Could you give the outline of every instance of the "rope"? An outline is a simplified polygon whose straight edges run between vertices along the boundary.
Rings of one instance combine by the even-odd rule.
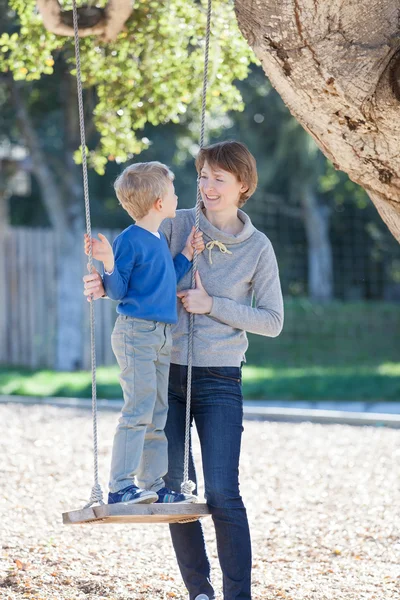
[[[87,234],[91,240],[91,230],[90,207],[86,150],[85,129],[80,54],[78,18],[76,0],[73,0],[73,22],[75,46],[76,70],[81,146],[84,196]],[[92,407],[93,429],[94,465],[94,482],[89,501],[84,508],[90,507],[94,503],[104,504],[102,490],[98,480],[98,451],[97,418],[96,362],[95,341],[95,325],[94,302],[90,302],[90,311],[91,353],[92,375]],[[183,481],[181,487],[181,492],[190,494],[195,488],[195,483],[189,479],[190,430],[193,347],[194,315],[190,312],[189,319],[188,360],[187,393]],[[208,0],[205,53],[202,98],[200,144],[200,148],[204,148],[207,89],[208,83],[209,49],[211,25],[212,0]],[[195,230],[199,232],[201,194],[199,185],[201,177],[197,179],[197,192],[195,216]],[[195,249],[193,258],[192,277],[192,289],[195,289],[195,274],[197,270],[198,255]],[[89,251],[89,271],[92,272],[93,265],[92,260],[92,247]]]
[[[86,152],[85,129],[83,99],[80,55],[78,18],[76,0],[73,0],[73,21],[75,48],[77,89],[78,96],[79,118],[81,146],[84,197],[85,205],[86,227],[87,235],[91,240],[91,227],[90,208],[87,161]],[[97,400],[96,377],[95,325],[94,301],[90,302],[90,328],[91,350],[92,382],[92,405],[93,427],[94,461],[94,484],[92,488],[90,499],[84,508],[87,508],[96,503],[104,504],[103,499],[103,493],[98,480],[98,457],[97,424]],[[92,272],[93,265],[92,260],[92,248],[90,244],[89,253],[89,271]]]
[[[184,464],[183,477],[183,481],[181,485],[181,491],[188,494],[192,493],[196,486],[194,482],[189,479],[190,432],[191,416],[191,396],[192,380],[193,348],[194,314],[189,312],[188,362],[187,379],[187,388],[186,411],[185,434]],[[200,142],[200,149],[204,147],[205,131],[206,106],[208,79],[209,55],[209,49],[211,25],[212,0],[208,0],[206,33],[204,63],[203,85],[202,98]],[[197,184],[197,192],[195,216],[195,222],[196,234],[199,230],[200,214],[201,207],[200,177],[198,177]],[[197,252],[195,249],[193,258],[192,275],[192,289],[196,288],[195,277],[198,260]]]

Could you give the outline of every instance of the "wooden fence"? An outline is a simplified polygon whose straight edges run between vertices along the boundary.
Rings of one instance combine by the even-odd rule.
[[[59,322],[57,292],[58,282],[58,264],[56,235],[51,229],[35,228],[2,228],[0,222],[0,364],[51,369],[56,368]],[[287,305],[284,335],[274,342],[274,354],[282,348],[282,361],[287,353],[287,346],[291,348],[289,355],[293,354],[293,347],[297,347],[302,355],[316,345],[310,344],[311,336],[320,343],[331,348],[333,362],[335,356],[343,356],[343,341],[354,340],[344,345],[359,354],[361,350],[358,341],[362,332],[362,345],[372,354],[371,348],[379,349],[379,354],[393,360],[399,329],[398,304],[378,306],[374,303],[351,307],[345,312],[341,306],[334,303],[328,307],[309,308],[306,315],[299,302],[291,308]],[[110,338],[116,316],[115,303],[108,300],[95,301],[97,365],[116,365],[111,347]],[[83,285],[79,275],[74,293],[82,301],[82,332],[78,363],[84,369],[90,369],[89,305],[83,294]],[[82,251],[78,273],[86,274],[87,258]],[[111,240],[115,238],[118,231],[101,230]],[[302,342],[306,334],[309,346],[303,349]],[[68,320],[68,307],[64,314],[60,317]]]
[[[13,227],[8,229],[1,235],[0,257],[0,364],[23,366],[34,368],[45,367],[53,369],[56,365],[57,321],[57,245],[54,231],[50,229],[38,228]],[[116,315],[114,302],[106,300],[95,302],[97,364],[102,365],[116,364],[110,344],[110,338]],[[82,297],[83,310],[82,329],[81,366],[86,369],[90,367],[89,305],[83,295],[83,283],[76,290],[76,294]],[[86,273],[87,257],[82,253],[82,275]],[[111,240],[115,237],[116,232],[101,230]]]

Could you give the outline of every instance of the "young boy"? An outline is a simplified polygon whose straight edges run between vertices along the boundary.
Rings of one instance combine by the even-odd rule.
[[[121,205],[136,222],[116,237],[112,247],[103,235],[99,234],[100,240],[92,239],[93,258],[102,261],[104,266],[104,287],[108,297],[119,302],[117,308],[118,316],[112,335],[112,347],[121,370],[120,379],[124,400],[122,412],[114,438],[108,500],[109,504],[124,502],[134,503],[195,502],[196,496],[183,494],[166,488],[163,478],[167,471],[167,441],[164,431],[168,408],[168,382],[171,345],[171,324],[177,322],[176,284],[190,269],[195,247],[199,253],[204,249],[202,234],[193,228],[182,251],[173,260],[166,240],[158,231],[163,219],[175,217],[177,202],[173,181],[175,176],[166,166],[158,162],[133,164],[124,170],[113,185]],[[90,239],[85,235],[85,253],[89,252]]]

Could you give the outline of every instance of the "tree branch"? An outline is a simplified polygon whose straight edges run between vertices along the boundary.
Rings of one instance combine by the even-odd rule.
[[[97,7],[84,6],[78,8],[79,37],[86,37],[92,35],[100,36],[104,42],[114,41],[132,12],[133,8],[133,0],[109,0],[105,10]],[[44,27],[49,31],[57,35],[72,37],[74,35],[72,15],[72,11],[63,11],[61,6],[58,0],[37,0],[37,7],[42,16]]]

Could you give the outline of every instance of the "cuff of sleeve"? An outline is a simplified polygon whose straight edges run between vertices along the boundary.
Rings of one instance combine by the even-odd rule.
[[[180,253],[179,252],[175,258],[175,260],[177,259],[182,261],[183,258],[183,261],[186,265],[191,264],[189,265],[193,264],[189,260],[184,254]]]
[[[214,296],[212,296],[212,306],[211,311],[207,314],[212,317],[217,318],[220,313],[221,307],[221,298]]]
[[[105,271],[103,273],[102,279],[106,297],[109,297],[110,286],[112,286],[112,284],[115,272],[115,267],[111,273],[109,273]]]

